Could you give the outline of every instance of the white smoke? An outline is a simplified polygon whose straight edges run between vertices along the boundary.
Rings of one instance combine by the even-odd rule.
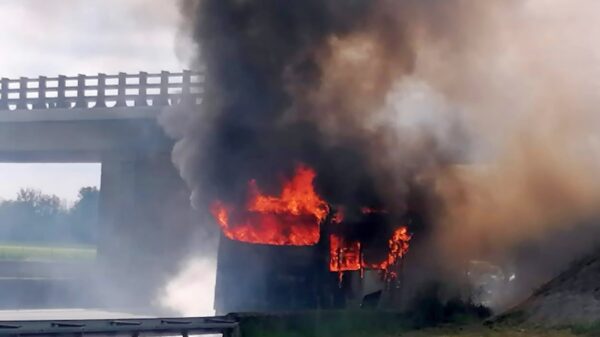
[[[216,275],[216,265],[214,260],[205,258],[194,258],[186,263],[178,274],[170,280],[161,293],[158,300],[160,306],[166,309],[173,311],[182,316],[212,316],[215,312],[213,306]]]

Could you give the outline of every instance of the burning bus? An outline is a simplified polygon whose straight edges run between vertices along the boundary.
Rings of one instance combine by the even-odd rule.
[[[332,205],[322,198],[315,189],[314,182],[317,172],[305,165],[297,165],[291,178],[282,180],[281,192],[277,195],[267,195],[262,192],[256,180],[249,180],[246,198],[236,206],[219,200],[213,202],[211,211],[222,232],[219,254],[216,306],[217,312],[322,308],[340,307],[362,295],[362,281],[366,271],[375,271],[383,285],[394,281],[398,276],[398,267],[409,248],[411,234],[404,224],[389,224],[387,210],[366,206],[351,210],[343,205]]]

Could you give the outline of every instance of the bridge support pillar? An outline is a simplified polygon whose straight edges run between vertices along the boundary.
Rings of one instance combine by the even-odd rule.
[[[107,285],[108,294],[103,296],[108,305],[135,306],[148,306],[155,300],[159,289],[178,268],[180,259],[184,253],[194,227],[194,217],[189,200],[189,192],[173,166],[168,153],[149,157],[125,158],[108,158],[102,162],[98,258],[102,282]]]
[[[135,162],[130,160],[124,160],[110,159],[102,162],[101,173],[101,183],[99,213],[100,225],[98,229],[98,252],[100,258],[112,260],[111,257],[126,249],[123,239],[130,237],[129,233],[123,232],[129,228],[121,228],[120,232],[117,231],[122,223],[127,223],[127,218],[131,215],[126,210],[133,210],[135,204],[134,200]]]

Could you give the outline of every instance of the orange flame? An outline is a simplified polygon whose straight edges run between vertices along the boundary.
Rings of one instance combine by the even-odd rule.
[[[409,247],[409,242],[412,237],[408,232],[407,227],[403,226],[396,229],[391,237],[388,241],[388,247],[389,249],[387,258],[379,263],[367,265],[366,268],[378,269],[388,271],[390,267],[395,265],[408,251]]]
[[[298,166],[292,179],[284,183],[282,192],[280,196],[270,196],[262,194],[258,188],[255,180],[249,181],[249,199],[245,210],[239,212],[219,201],[212,204],[211,211],[226,236],[231,239],[250,243],[276,245],[304,246],[318,244],[320,224],[326,217],[329,211],[329,207],[325,201],[321,199],[314,189],[313,181],[316,176],[315,171],[305,166]],[[234,214],[241,215],[243,219],[232,224],[230,220]]]
[[[271,196],[261,193],[255,180],[251,180],[248,187],[249,197],[244,209],[235,209],[218,200],[211,205],[211,212],[217,221],[225,236],[233,240],[257,244],[303,246],[316,245],[320,239],[320,226],[331,212],[330,225],[340,225],[344,220],[344,210],[342,205],[334,213],[326,202],[316,193],[313,184],[316,174],[312,168],[301,165],[296,168],[293,178],[284,182],[280,196]],[[396,229],[388,242],[388,253],[385,259],[377,263],[368,263],[364,261],[361,242],[347,239],[337,234],[329,234],[329,271],[340,273],[340,280],[343,272],[370,269],[382,270],[387,279],[395,278],[395,273],[391,270],[408,251],[411,238],[407,228],[403,226]],[[364,214],[387,214],[385,209],[363,207],[359,210]]]
[[[330,237],[330,263],[329,267],[330,271],[335,272],[352,271],[361,269],[362,263],[361,254],[361,246],[359,241],[348,241],[337,235],[332,234]]]
[[[409,242],[412,237],[408,232],[407,227],[403,226],[396,229],[391,237],[388,241],[388,246],[389,250],[386,259],[378,263],[366,263],[362,257],[361,246],[359,241],[348,241],[334,234],[330,236],[330,271],[335,272],[353,271],[367,269],[375,269],[384,271],[385,274],[393,277],[394,275],[390,268],[395,265],[407,252],[409,248]]]

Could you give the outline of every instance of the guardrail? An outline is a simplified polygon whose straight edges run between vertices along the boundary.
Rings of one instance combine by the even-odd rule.
[[[172,336],[176,334],[185,337],[192,335],[209,334],[221,334],[225,337],[239,337],[239,323],[235,320],[226,316],[218,317],[172,318],[117,319],[71,320],[20,321],[0,321],[0,336],[83,336],[87,335],[104,336],[129,336],[136,337],[144,335]]]
[[[0,78],[0,110],[26,110],[45,109],[96,108],[166,106],[187,102],[199,104],[202,96],[204,80],[204,73],[185,70],[179,73],[172,73],[167,71],[151,74],[144,72],[133,74],[120,73],[115,75],[107,75],[102,73],[92,76],[85,75],[48,77],[44,76],[33,78],[22,77],[18,79]]]

